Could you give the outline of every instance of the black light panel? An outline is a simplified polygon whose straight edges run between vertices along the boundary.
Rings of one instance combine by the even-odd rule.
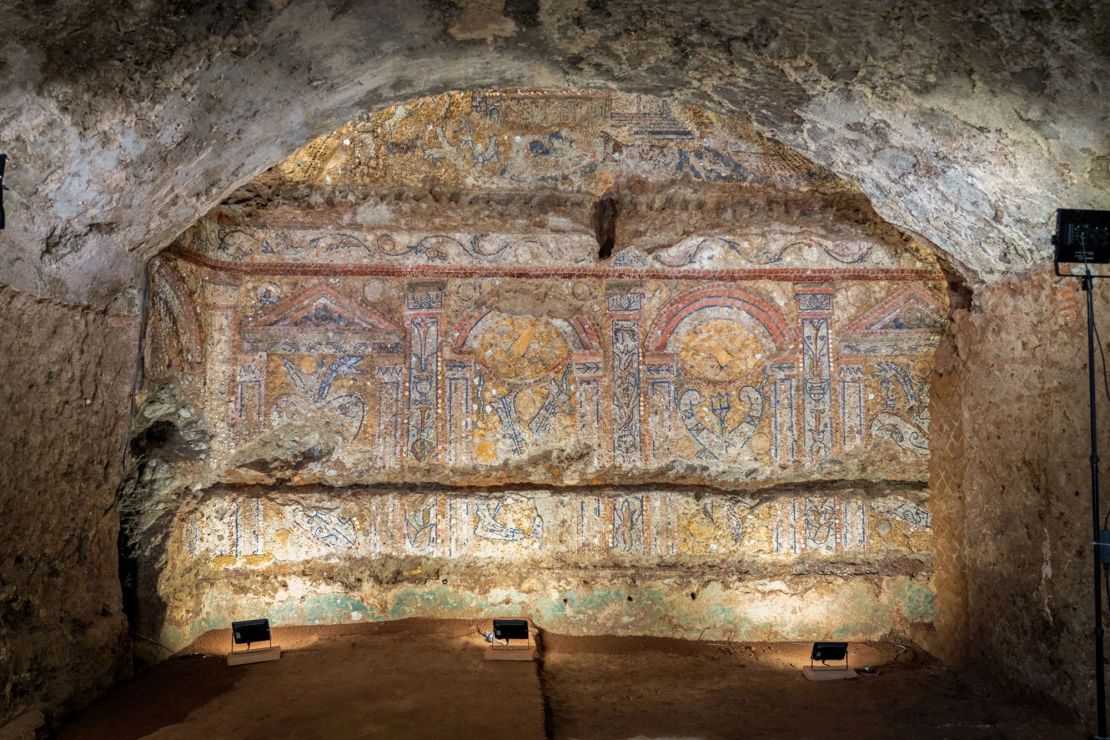
[[[848,643],[844,642],[814,642],[810,659],[814,661],[845,660],[848,647]]]
[[[232,623],[233,638],[235,644],[240,644],[264,642],[271,640],[271,632],[268,619],[255,619],[251,620],[238,621]]]
[[[494,636],[499,639],[528,639],[528,624],[527,620],[519,619],[495,619],[493,622]]]
[[[1057,231],[1052,240],[1055,250],[1055,262],[1060,263],[1074,263],[1105,264],[1110,263],[1110,211],[1099,210],[1057,209]]]

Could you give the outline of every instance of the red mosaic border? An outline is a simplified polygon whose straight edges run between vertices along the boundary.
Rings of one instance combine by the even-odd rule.
[[[764,326],[780,350],[786,348],[792,337],[790,324],[782,310],[766,297],[721,285],[713,285],[686,292],[676,297],[659,312],[648,331],[646,345],[656,352],[661,352],[672,334],[687,316],[704,308],[726,305],[745,311]]]

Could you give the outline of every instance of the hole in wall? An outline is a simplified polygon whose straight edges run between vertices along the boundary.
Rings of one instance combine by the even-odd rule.
[[[598,256],[600,260],[605,260],[611,257],[616,239],[616,221],[618,214],[618,206],[616,198],[611,195],[607,195],[597,200],[594,206],[592,219],[599,248]]]

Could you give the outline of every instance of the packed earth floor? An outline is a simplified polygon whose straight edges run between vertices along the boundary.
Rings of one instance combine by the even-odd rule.
[[[879,673],[852,680],[816,683],[805,680],[800,669],[809,662],[807,643],[728,643],[628,637],[577,637],[542,633],[536,662],[492,662],[484,659],[483,622],[407,620],[389,623],[275,629],[274,636],[285,652],[279,661],[230,668],[223,659],[230,641],[226,632],[208,632],[188,648],[114,691],[61,729],[60,740],[155,738],[462,738],[1080,738],[1083,728],[1066,712],[941,667],[916,647],[890,643],[852,644],[849,654],[851,669],[874,665]]]

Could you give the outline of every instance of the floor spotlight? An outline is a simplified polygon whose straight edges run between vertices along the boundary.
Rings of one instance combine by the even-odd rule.
[[[281,657],[281,647],[273,645],[270,626],[268,619],[255,619],[232,622],[232,646],[227,658],[228,665],[239,665],[277,660]],[[266,642],[268,647],[262,648],[252,648],[251,644]],[[247,645],[245,650],[236,651],[236,645]]]
[[[486,660],[503,660],[518,661],[533,660],[534,643],[531,638],[531,630],[528,620],[522,619],[494,619],[492,632],[484,633],[489,644],[485,656]]]
[[[849,670],[847,655],[848,651],[848,642],[814,642],[811,649],[809,666],[803,668],[803,675],[811,681],[826,681],[852,679],[857,677],[856,673]],[[830,661],[838,664],[830,666]]]

